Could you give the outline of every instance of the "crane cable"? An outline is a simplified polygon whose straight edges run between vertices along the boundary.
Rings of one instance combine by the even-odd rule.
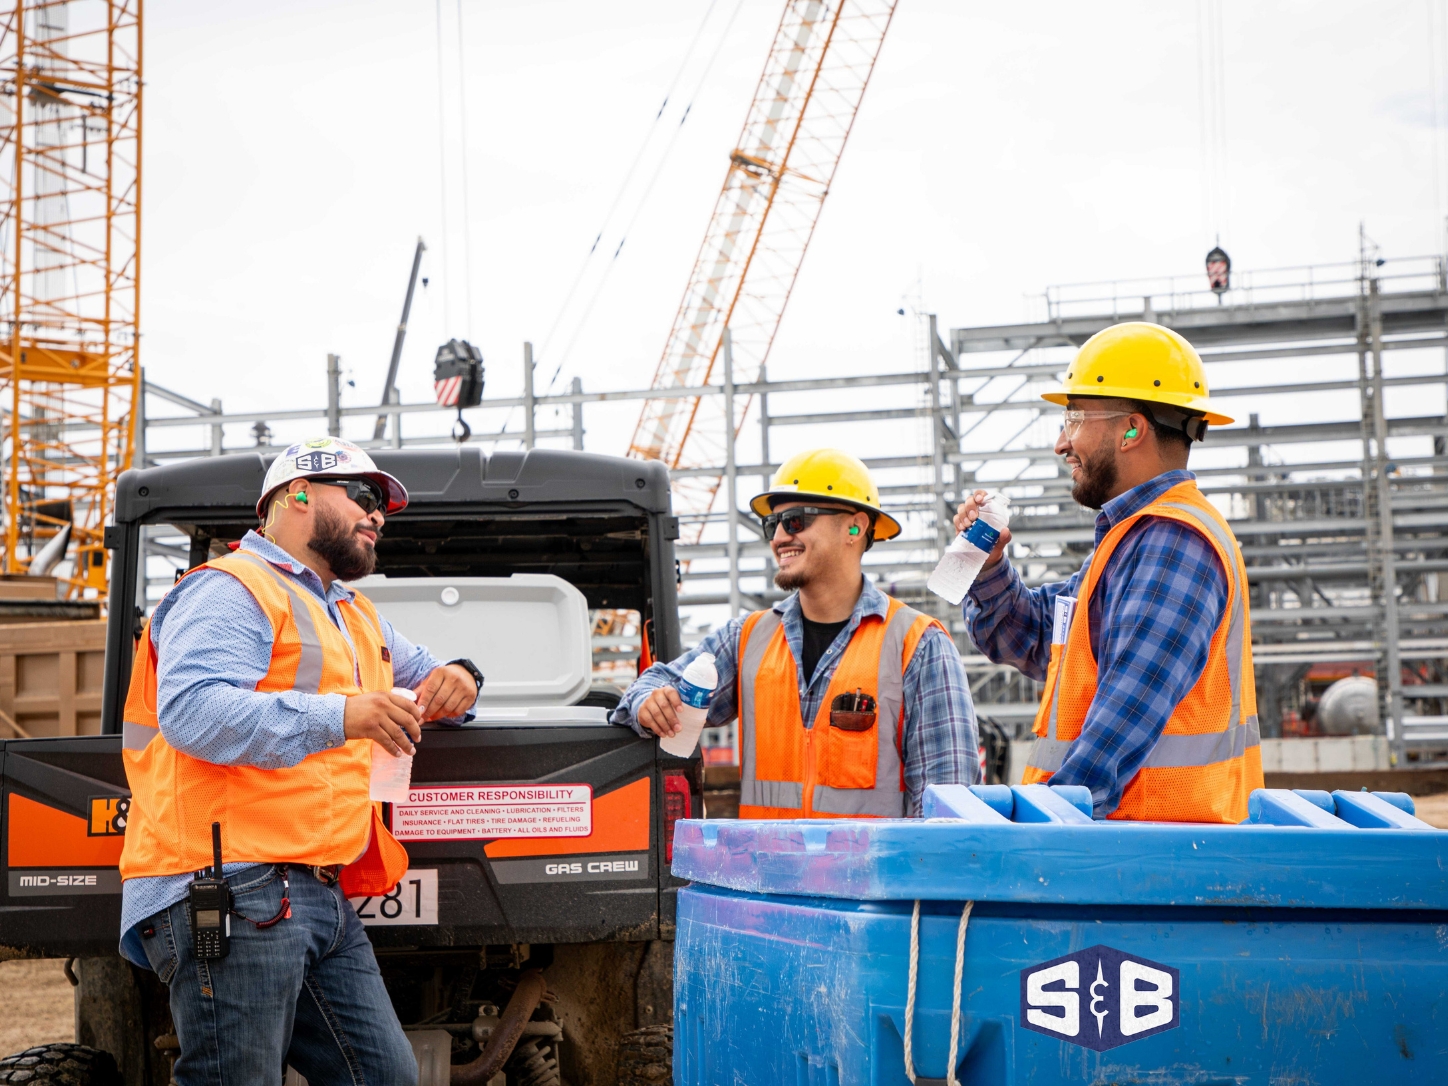
[[[546,352],[590,263],[644,156],[679,82],[683,75],[716,5],[718,0],[711,0],[674,76],[626,174],[580,267],[539,351],[540,356]]]
[[[1448,240],[1442,232],[1448,227],[1448,208],[1445,204],[1445,182],[1448,178],[1448,147],[1441,109],[1444,97],[1443,75],[1448,61],[1448,15],[1442,0],[1426,0],[1428,23],[1427,43],[1428,47],[1429,112],[1433,138],[1431,157],[1435,229],[1444,250],[1448,252]]]
[[[625,228],[605,270],[559,361],[549,385],[550,392],[563,369],[609,279],[612,271],[628,237],[648,203],[649,198],[662,173],[681,131],[691,112],[692,107],[724,45],[729,31],[743,4],[743,0],[739,0],[703,72],[672,136]]]
[[[711,0],[653,119],[586,255],[535,358],[535,364],[544,357],[556,334],[614,216],[622,202],[682,78],[709,22],[718,0]],[[738,1],[688,101],[640,202],[622,233],[603,278],[593,295],[580,322],[579,328],[586,322],[631,229],[636,221],[676,143],[679,132],[690,115],[692,107],[719,55],[729,32],[743,5],[743,0]],[[580,329],[576,329],[543,394],[552,394]],[[499,434],[507,433],[513,413],[511,408]]]
[[[1228,181],[1225,72],[1221,0],[1197,0],[1197,19],[1199,124],[1203,226],[1205,234],[1217,238],[1230,233]]]
[[[465,331],[470,340],[473,332],[473,300],[471,251],[472,239],[470,224],[469,180],[468,169],[469,162],[467,128],[463,20],[463,9],[462,0],[457,0],[459,84],[458,98],[461,141],[461,179],[463,194],[463,213],[466,305],[465,310],[466,316]]]
[[[443,275],[442,289],[445,327],[451,332],[448,272],[449,268],[448,255],[447,198],[445,135],[445,100],[443,82],[443,58],[441,0],[435,0],[436,28],[436,50],[437,72],[439,174],[441,197],[441,211],[442,239],[441,246]]]

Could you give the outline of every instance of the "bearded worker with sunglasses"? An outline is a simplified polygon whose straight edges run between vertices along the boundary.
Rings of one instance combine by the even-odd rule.
[[[1235,824],[1246,819],[1249,792],[1263,786],[1254,683],[1246,571],[1234,535],[1222,514],[1201,494],[1187,465],[1190,445],[1204,437],[1207,426],[1233,422],[1212,409],[1203,365],[1195,350],[1180,334],[1155,324],[1132,322],[1109,327],[1088,340],[1068,367],[1065,387],[1043,397],[1068,409],[1055,449],[1071,471],[1073,499],[1097,511],[1094,551],[1070,579],[1029,590],[1004,555],[1011,533],[1004,531],[965,600],[964,611],[972,641],[994,662],[1013,665],[1045,686],[1035,725],[1036,740],[1023,781],[1086,786],[1091,790],[1096,818]],[[961,505],[954,523],[962,531],[975,520],[982,491]]]
[[[413,754],[422,722],[458,718],[474,705],[482,678],[468,660],[444,664],[394,630],[366,598],[344,584],[372,573],[385,517],[406,507],[407,490],[356,445],[335,437],[291,445],[269,467],[256,508],[261,530],[247,532],[235,550],[188,571],[158,604],[138,643],[124,722],[124,757],[132,799],[120,867],[123,883],[121,954],[166,982],[180,1049],[173,1076],[183,1086],[276,1082],[288,1063],[313,1082],[416,1084],[417,1064],[389,1001],[369,940],[347,896],[388,893],[408,868],[407,853],[386,828],[368,794],[372,753]],[[191,907],[193,874],[212,863],[212,823],[220,823],[223,872],[233,902],[223,918],[230,944],[224,957],[197,940]],[[416,701],[391,693],[394,687],[410,688]]]
[[[734,619],[675,661],[651,665],[628,690],[612,719],[645,735],[668,736],[678,732],[681,701],[675,686],[692,660],[704,652],[714,655],[720,680],[706,716],[710,727],[738,718],[737,751],[741,774],[740,818],[841,818],[918,816],[926,784],[972,784],[979,779],[977,726],[962,663],[954,644],[940,623],[887,596],[863,576],[861,558],[876,540],[897,536],[901,526],[879,507],[879,492],[864,464],[848,453],[820,448],[785,461],[769,490],[751,500],[779,568],[774,583],[791,594],[771,609]]]

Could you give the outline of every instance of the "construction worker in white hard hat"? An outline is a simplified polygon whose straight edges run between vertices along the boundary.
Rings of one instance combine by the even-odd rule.
[[[1055,450],[1070,470],[1073,500],[1097,511],[1094,552],[1071,578],[1030,590],[1005,556],[1011,533],[1005,530],[963,604],[971,640],[994,662],[1012,664],[1045,686],[1035,725],[1036,740],[1023,781],[1087,786],[1098,818],[1235,823],[1246,819],[1249,792],[1263,786],[1253,672],[1247,576],[1238,546],[1225,517],[1201,494],[1187,465],[1192,442],[1203,440],[1208,426],[1233,422],[1212,407],[1202,359],[1182,335],[1154,323],[1130,322],[1109,327],[1088,339],[1067,369],[1065,385],[1043,397],[1065,409]],[[962,531],[975,519],[983,491],[960,505],[955,524]]]
[[[846,818],[918,816],[926,784],[975,784],[979,775],[979,747],[974,712],[959,653],[941,624],[887,596],[863,576],[861,557],[876,542],[897,536],[901,526],[881,508],[879,491],[862,461],[836,449],[817,449],[788,459],[775,476],[771,488],[750,502],[778,565],[775,585],[791,594],[772,608],[732,619],[678,659],[649,667],[627,691],[612,719],[645,735],[672,736],[678,731],[681,700],[676,685],[691,662],[705,652],[713,656],[720,680],[706,715],[708,727],[726,724],[738,715],[737,750],[741,773],[741,818]]]
[[[247,532],[236,549],[187,572],[157,605],[138,646],[124,720],[124,757],[132,798],[122,858],[122,954],[165,981],[181,1050],[173,1075],[185,1086],[274,1081],[288,1063],[313,1082],[417,1083],[419,1070],[388,997],[366,933],[346,897],[390,893],[408,867],[408,854],[389,832],[369,794],[372,758],[413,754],[424,721],[457,719],[474,705],[482,678],[468,660],[442,663],[394,630],[365,597],[345,584],[373,572],[385,516],[407,505],[406,489],[356,445],[330,436],[290,446],[269,466],[257,506],[261,531]],[[224,957],[198,937],[192,885],[197,872],[212,866],[212,823],[220,826],[222,870],[234,902],[224,919],[230,945]]]

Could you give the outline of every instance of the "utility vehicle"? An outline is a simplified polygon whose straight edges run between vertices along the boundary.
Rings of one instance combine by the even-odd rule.
[[[414,763],[409,805],[389,805],[384,813],[409,850],[412,868],[391,897],[354,901],[368,927],[398,1015],[418,1051],[424,1084],[479,1081],[478,1062],[494,1037],[512,1032],[519,1038],[493,1086],[606,1086],[668,1074],[676,886],[668,856],[673,821],[700,812],[699,759],[675,759],[607,718],[621,687],[593,681],[591,634],[596,617],[627,613],[643,635],[643,662],[681,651],[668,472],[658,463],[562,451],[494,452],[462,444],[453,450],[377,450],[377,466],[404,481],[412,503],[388,522],[377,546],[378,573],[360,586],[403,633],[445,659],[469,656],[487,676],[473,722],[463,727],[428,725]],[[60,1045],[22,1068],[0,1066],[0,1082],[65,1083],[164,1086],[177,1048],[163,988],[152,973],[131,967],[117,953],[121,895],[117,868],[129,799],[122,759],[122,711],[144,607],[146,572],[193,567],[225,551],[257,523],[253,510],[270,458],[261,453],[205,458],[123,474],[106,540],[112,556],[101,734],[5,741],[0,746],[0,864],[0,956],[63,957],[76,986],[77,1041],[115,1059]],[[523,795],[535,805],[514,819],[507,804]]]

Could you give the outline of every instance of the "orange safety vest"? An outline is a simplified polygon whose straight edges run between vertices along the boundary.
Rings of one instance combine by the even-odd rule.
[[[120,865],[122,879],[190,873],[212,864],[211,823],[221,822],[224,862],[345,865],[340,883],[348,896],[385,894],[399,882],[409,863],[405,848],[390,835],[369,795],[372,740],[357,739],[307,757],[294,766],[278,769],[213,764],[174,749],[160,732],[156,708],[157,656],[146,621],[125,707],[123,754],[132,800]],[[298,589],[261,557],[241,550],[196,567],[222,570],[240,581],[257,600],[273,629],[272,659],[257,691],[355,694],[390,689],[394,680],[380,620],[371,602],[359,594],[337,604],[357,654],[312,594]]]
[[[740,818],[817,818],[904,817],[907,801],[901,752],[904,720],[903,675],[926,629],[939,622],[890,598],[887,616],[867,615],[860,621],[838,664],[810,729],[802,721],[797,665],[785,637],[782,616],[773,610],[751,613],[742,624],[737,655],[738,754],[741,767]],[[830,725],[831,706],[837,696],[859,690],[876,699],[876,722],[861,732]]]
[[[1254,682],[1246,572],[1230,525],[1189,480],[1171,488],[1155,502],[1113,526],[1096,549],[1081,580],[1077,604],[1064,644],[1052,644],[1044,694],[1035,721],[1036,740],[1022,782],[1043,783],[1060,767],[1072,742],[1078,737],[1097,689],[1098,670],[1089,639],[1089,604],[1092,593],[1116,546],[1136,520],[1149,515],[1177,521],[1200,533],[1215,550],[1228,576],[1228,597],[1224,615],[1211,641],[1207,664],[1201,677],[1177,706],[1145,762],[1125,788],[1121,802],[1109,818],[1173,822],[1238,823],[1246,819],[1249,792],[1264,786]]]

